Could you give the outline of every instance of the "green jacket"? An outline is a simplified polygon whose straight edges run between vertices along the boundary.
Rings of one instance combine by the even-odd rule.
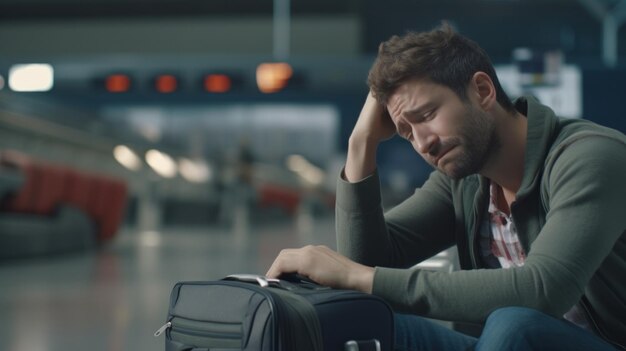
[[[519,98],[515,107],[528,117],[528,129],[523,181],[511,210],[521,243],[527,254],[524,266],[506,269],[485,269],[478,246],[480,224],[484,222],[489,198],[488,180],[478,175],[472,175],[460,180],[453,180],[437,171],[433,172],[423,186],[404,202],[383,214],[378,175],[373,175],[357,183],[350,184],[340,178],[337,190],[336,223],[338,251],[356,261],[376,268],[372,293],[384,298],[397,310],[445,320],[481,322],[495,309],[506,306],[526,306],[560,317],[576,303],[581,304],[600,334],[626,347],[626,192],[626,137],[617,131],[597,125],[585,120],[557,118],[552,110],[532,99]],[[423,270],[412,266],[453,245],[457,245],[462,270],[450,273]]]

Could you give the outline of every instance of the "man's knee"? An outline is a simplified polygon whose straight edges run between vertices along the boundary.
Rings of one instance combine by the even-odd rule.
[[[497,310],[490,314],[487,320],[482,334],[477,343],[475,350],[479,351],[504,350],[590,350],[614,350],[610,345],[592,333],[566,321],[532,309],[520,307],[505,307]]]
[[[509,325],[513,325],[517,328],[519,327],[524,328],[525,326],[534,325],[536,322],[546,318],[552,318],[547,315],[539,311],[525,307],[513,306],[508,307],[503,307],[492,312],[487,319],[486,326],[491,324],[496,326],[504,324]]]
[[[476,350],[497,350],[501,349],[518,350],[529,349],[534,342],[534,338],[541,337],[542,321],[550,317],[537,310],[521,307],[505,307],[494,311],[489,316],[487,320],[478,344]]]

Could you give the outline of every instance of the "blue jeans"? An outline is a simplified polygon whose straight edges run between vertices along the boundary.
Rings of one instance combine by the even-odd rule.
[[[395,314],[395,339],[396,345],[395,350],[400,351],[434,350],[439,351],[464,350],[491,351],[565,350],[572,351],[615,350],[612,346],[592,333],[564,320],[560,320],[535,310],[521,307],[505,307],[495,311],[488,317],[481,335],[478,339],[455,331],[420,317],[411,315]]]

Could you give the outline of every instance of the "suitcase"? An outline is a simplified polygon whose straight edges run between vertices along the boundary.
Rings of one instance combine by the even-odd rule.
[[[232,275],[222,280],[201,282],[179,282],[172,288],[167,323],[156,332],[155,337],[165,333],[165,351],[222,351],[239,350],[262,351],[345,351],[392,351],[394,336],[393,325],[393,313],[388,304],[379,297],[351,290],[338,290],[318,285],[299,277],[277,280],[255,275]]]

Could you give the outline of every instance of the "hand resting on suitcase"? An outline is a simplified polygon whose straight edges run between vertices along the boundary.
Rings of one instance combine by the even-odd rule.
[[[306,276],[296,273],[283,273],[277,278],[279,279],[287,281],[294,283],[304,283],[317,285],[321,285],[316,282],[310,278]]]
[[[361,291],[367,293],[371,293],[374,273],[374,268],[357,263],[338,253],[325,246],[314,246],[310,245],[297,249],[285,249],[281,251],[266,274],[267,278],[278,278],[285,274],[296,273],[313,281],[321,285],[339,289],[348,289]]]

